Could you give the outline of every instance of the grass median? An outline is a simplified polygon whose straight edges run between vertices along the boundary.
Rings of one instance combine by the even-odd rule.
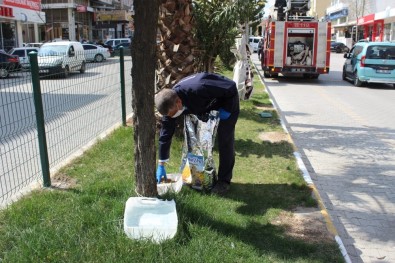
[[[344,262],[335,241],[312,236],[306,238],[307,232],[296,236],[288,224],[283,224],[285,217],[292,224],[292,211],[297,207],[315,207],[316,203],[302,177],[294,159],[292,144],[285,140],[276,140],[282,129],[276,112],[273,108],[261,82],[255,77],[254,85],[255,89],[251,100],[241,102],[241,111],[236,130],[236,162],[233,181],[230,192],[223,197],[200,193],[185,186],[179,194],[166,196],[175,200],[179,222],[176,237],[160,244],[128,239],[123,232],[123,215],[125,203],[129,196],[134,196],[133,137],[132,127],[123,127],[118,129],[56,175],[53,180],[61,182],[60,187],[36,191],[0,212],[0,262],[189,262]],[[174,138],[171,150],[171,159],[166,171],[175,173],[180,166],[182,138]],[[264,118],[259,115],[263,111],[272,113],[272,117]],[[231,77],[232,72],[225,71],[221,73]]]

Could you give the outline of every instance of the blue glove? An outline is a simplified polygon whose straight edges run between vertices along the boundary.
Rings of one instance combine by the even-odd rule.
[[[226,120],[230,117],[231,113],[229,112],[228,112],[222,108],[220,108],[219,111],[219,116],[220,120]]]
[[[157,183],[161,183],[160,182],[162,178],[163,176],[165,180],[167,179],[165,167],[166,166],[162,165],[159,164],[157,168],[156,175]]]

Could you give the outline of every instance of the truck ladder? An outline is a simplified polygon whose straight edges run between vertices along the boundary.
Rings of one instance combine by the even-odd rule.
[[[308,16],[307,17],[307,13],[310,9],[310,0],[276,0],[275,5],[275,10],[277,10],[277,20],[280,21],[310,21],[314,20],[314,17]]]

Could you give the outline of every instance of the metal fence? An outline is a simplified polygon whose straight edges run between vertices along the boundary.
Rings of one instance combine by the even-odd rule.
[[[0,207],[5,206],[36,182],[46,185],[51,182],[49,178],[45,179],[46,171],[58,169],[68,159],[85,146],[96,140],[99,136],[113,127],[125,122],[127,116],[132,112],[131,97],[131,89],[132,83],[130,73],[132,65],[131,57],[122,55],[108,58],[102,62],[86,62],[84,70],[79,69],[66,75],[62,72],[47,72],[37,61],[37,55],[30,55],[30,67],[16,71],[11,72],[7,78],[0,78]]]

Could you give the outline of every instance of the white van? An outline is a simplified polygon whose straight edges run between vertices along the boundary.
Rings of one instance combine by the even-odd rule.
[[[81,42],[67,41],[56,42],[46,43],[41,46],[38,53],[38,58],[39,74],[44,74],[48,76],[57,75],[63,76],[64,78],[68,77],[71,71],[78,71],[81,73],[85,73],[86,61],[83,48]]]
[[[249,44],[251,47],[253,51],[253,52],[257,52],[258,51],[258,47],[259,41],[263,38],[261,37],[250,36],[249,39]]]
[[[113,39],[109,39],[103,44],[110,46],[114,48],[116,46],[122,43],[131,43],[131,39],[129,38],[117,38]]]

